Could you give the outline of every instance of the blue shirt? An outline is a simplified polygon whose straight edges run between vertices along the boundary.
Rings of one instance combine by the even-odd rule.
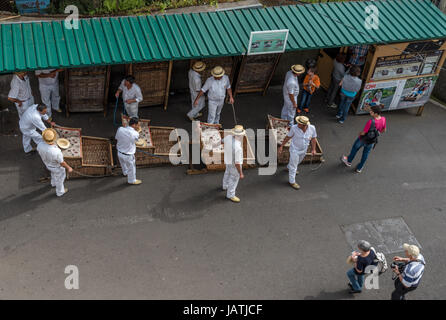
[[[419,283],[424,272],[425,265],[425,261],[423,256],[420,253],[416,260],[420,260],[418,261],[413,261],[407,264],[402,274],[403,277],[402,284],[407,287],[414,287],[418,286]]]

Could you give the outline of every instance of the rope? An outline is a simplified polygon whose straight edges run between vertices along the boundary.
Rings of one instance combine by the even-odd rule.
[[[310,160],[310,169],[311,171],[315,171],[321,168],[321,167],[323,163],[323,161],[321,161],[319,165],[315,167],[312,167],[313,163],[313,159],[314,157],[312,153]]]
[[[163,158],[161,157],[168,157],[170,156],[162,155],[158,155],[150,153],[145,151],[139,150],[137,148],[136,152],[138,152],[149,155],[150,156]]]
[[[118,106],[119,98],[117,98],[116,101],[114,111],[113,120],[114,126],[118,126],[121,124],[117,124],[116,121],[116,113]]]

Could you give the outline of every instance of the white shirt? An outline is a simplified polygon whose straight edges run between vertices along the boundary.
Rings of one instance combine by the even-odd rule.
[[[208,91],[208,98],[209,100],[218,101],[224,100],[226,94],[226,90],[230,88],[232,88],[231,87],[228,75],[223,75],[223,77],[219,80],[217,80],[212,76],[207,79],[204,85],[201,90],[205,93]]]
[[[191,69],[190,69],[188,73],[189,85],[190,91],[192,95],[192,93],[196,93],[201,90],[202,84],[201,75],[197,72]]]
[[[31,135],[36,129],[38,129],[43,132],[46,128],[42,120],[48,120],[49,118],[47,114],[42,115],[37,109],[38,104],[34,104],[24,112],[22,116],[19,121],[19,126],[23,134],[27,134]]]
[[[56,76],[53,78],[49,77],[45,78],[42,78],[38,77],[39,83],[39,85],[48,86],[56,86],[54,85],[58,84],[58,72],[56,72]],[[36,70],[35,73],[36,76],[42,74],[48,74],[57,69],[46,69],[44,70]]]
[[[32,97],[32,93],[28,76],[25,76],[23,81],[16,75],[14,75],[11,81],[11,88],[7,97],[17,99],[21,101],[25,101],[31,98]]]
[[[314,126],[310,124],[304,134],[303,130],[299,128],[297,124],[294,124],[286,136],[291,137],[290,152],[294,152],[303,153],[307,151],[309,145],[312,138],[316,138],[317,136],[316,130]]]
[[[61,164],[64,160],[62,152],[56,144],[55,144],[50,145],[43,141],[38,144],[37,149],[38,152],[42,160],[47,167],[54,168],[59,168]]]
[[[227,135],[224,139],[223,141],[224,145],[224,160],[225,164],[242,164],[243,162],[243,155],[242,142],[235,138],[235,136],[231,135]]]
[[[119,87],[120,90],[122,90],[122,96],[125,104],[127,100],[137,99],[136,100],[137,104],[143,100],[143,98],[142,93],[140,87],[135,83],[133,83],[131,88],[129,90],[125,85],[125,78],[121,83]]]
[[[139,138],[139,133],[133,128],[129,126],[125,127],[120,127],[117,132],[115,138],[117,141],[117,143],[116,147],[118,151],[125,154],[132,155],[136,152],[136,147],[135,143]]]
[[[294,76],[293,72],[292,71],[288,71],[286,75],[284,84],[283,89],[283,93],[284,101],[286,102],[290,102],[292,103],[289,97],[289,94],[293,94],[296,100],[299,93],[299,85],[297,76]]]

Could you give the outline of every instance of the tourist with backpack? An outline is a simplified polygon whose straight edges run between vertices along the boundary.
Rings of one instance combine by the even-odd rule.
[[[383,116],[381,116],[381,110],[379,106],[375,106],[370,108],[370,114],[372,117],[372,119],[368,121],[364,128],[360,133],[359,137],[356,140],[353,145],[350,153],[348,157],[344,155],[341,157],[341,161],[347,166],[350,167],[352,164],[352,162],[360,148],[364,148],[361,160],[355,171],[360,174],[371,151],[376,145],[378,142],[378,138],[381,133],[385,132],[386,128],[386,118]]]

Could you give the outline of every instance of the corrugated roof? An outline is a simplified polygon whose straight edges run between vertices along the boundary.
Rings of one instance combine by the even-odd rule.
[[[240,55],[246,52],[251,31],[282,29],[290,29],[287,47],[287,51],[377,43],[402,42],[446,37],[446,16],[428,0],[407,1],[391,0],[385,1],[334,2],[319,4],[273,7],[261,9],[150,16],[116,17],[81,19],[77,30],[64,29],[64,21],[55,21],[0,24],[0,73],[27,70],[62,67],[76,67],[97,65],[210,57]],[[365,7],[372,4],[379,9],[379,30],[367,30],[363,24],[366,17]]]

